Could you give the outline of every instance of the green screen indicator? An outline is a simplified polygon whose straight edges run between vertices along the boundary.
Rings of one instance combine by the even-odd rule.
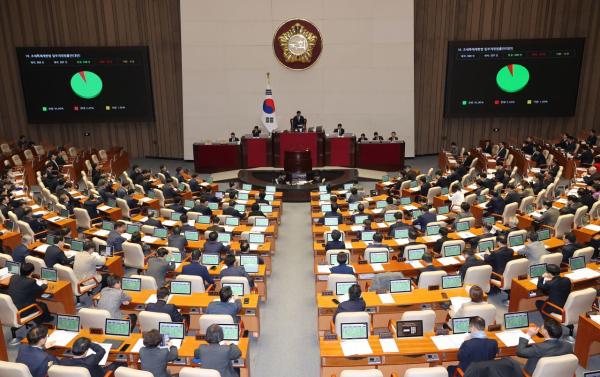
[[[521,90],[528,84],[530,77],[529,71],[524,66],[517,64],[510,64],[501,68],[498,72],[496,77],[496,81],[500,89],[504,91],[509,93],[513,93],[517,92]]]
[[[103,87],[103,83],[101,78],[96,74],[90,71],[79,71],[72,76],[70,82],[71,87],[74,93],[78,96],[85,99],[92,99],[98,96],[101,92]]]

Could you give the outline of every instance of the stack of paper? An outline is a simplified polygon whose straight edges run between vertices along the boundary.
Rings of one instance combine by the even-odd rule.
[[[111,209],[113,207],[111,207],[107,205],[101,205],[97,207],[98,210],[103,211],[107,211]]]
[[[140,199],[140,201],[146,203],[152,201],[153,199],[148,197],[144,197]]]
[[[261,245],[262,244],[252,243],[248,246],[250,246],[250,250],[253,251],[257,251]]]
[[[508,330],[495,334],[507,347],[512,347],[517,346],[519,342],[519,338],[524,338],[529,339],[529,343],[532,344],[533,342],[529,336],[520,330]]]
[[[387,224],[384,222],[380,223],[375,223],[378,228],[383,228],[387,227]]]
[[[593,270],[589,268],[583,268],[567,274],[565,274],[565,277],[569,278],[570,280],[575,281],[593,279],[599,277],[600,277],[600,272]]]
[[[352,243],[350,241],[346,241],[344,242],[346,249],[351,249],[352,247]]]
[[[67,258],[71,258],[75,256],[77,252],[72,250],[64,250],[64,253]]]
[[[172,220],[164,220],[163,219],[162,224],[169,227],[175,226],[177,222]]]
[[[597,323],[598,324],[600,324],[600,315],[590,315],[590,319]]]
[[[235,228],[235,226],[225,225],[223,227],[225,231],[226,232],[230,233],[231,231],[232,233]],[[163,223],[164,225],[164,220]]]
[[[419,269],[424,267],[421,261],[415,260],[417,261],[409,261],[406,263],[410,264],[413,268],[418,269]]]
[[[383,271],[385,270],[383,266],[383,264],[379,263],[373,263],[371,264],[370,264],[373,270],[373,271],[380,272],[378,271]]]
[[[78,337],[78,332],[72,331],[56,330],[49,335],[47,341],[52,342],[57,346],[62,347],[66,347],[77,335]]]
[[[447,335],[435,336],[431,337],[431,339],[439,350],[456,349],[460,348],[465,339],[468,334],[459,334]]]
[[[50,245],[46,244],[43,244],[36,247],[35,250],[41,253],[45,253],[47,249]]]
[[[418,209],[416,206],[410,205],[405,205],[403,206],[405,210],[409,210],[410,211]]]
[[[148,217],[144,216],[140,218],[136,221],[143,223],[145,223],[148,219]]]
[[[64,218],[60,216],[56,216],[49,218],[48,221],[51,222],[58,222],[64,220]]]
[[[268,227],[263,227],[253,226],[250,231],[250,232],[257,233],[262,233],[266,232],[267,228]]]
[[[431,243],[436,241],[441,238],[441,235],[435,235],[431,236],[424,236],[423,238],[427,243]]]
[[[448,219],[448,217],[444,215],[437,215],[436,220],[439,221],[444,221]]]
[[[540,278],[534,278],[530,279],[530,282],[535,285],[537,286],[538,282],[538,279]]]
[[[343,353],[345,357],[356,355],[365,355],[372,354],[373,352],[369,344],[368,340],[346,340],[341,342],[341,346]]]
[[[600,232],[600,226],[598,225],[593,224],[589,224],[584,227],[584,228],[595,232]]]
[[[143,236],[141,240],[142,241],[146,243],[153,243],[157,241],[158,239],[158,238],[151,236],[145,235],[147,236]]]
[[[463,305],[464,304],[472,301],[469,297],[452,297],[450,299],[452,308],[456,314]]]
[[[352,224],[351,229],[353,232],[362,231],[364,227],[361,225],[353,225]]]
[[[395,353],[399,352],[399,350],[395,339],[391,338],[386,338],[388,339],[380,339],[380,343],[383,351],[385,353]]]
[[[122,237],[129,241],[130,239],[131,241],[132,234],[128,233],[125,233],[121,234]]]
[[[396,244],[401,246],[404,245],[405,245],[409,243],[409,239],[407,238],[403,239],[395,239]]]
[[[102,343],[98,343],[105,351],[104,357],[102,359],[99,363],[100,366],[104,366],[106,364],[112,344]],[[85,356],[88,356],[95,353],[93,350],[89,349]]]
[[[461,231],[463,232],[459,232],[456,234],[463,239],[472,238],[476,236],[476,235],[469,231]]]
[[[95,231],[94,234],[95,235],[102,237],[105,237],[109,235],[110,231],[102,229]]]
[[[394,298],[393,298],[392,294],[386,293],[388,294],[378,294],[378,296],[380,300],[383,304],[394,304],[395,302]]]
[[[329,274],[330,272],[330,266],[328,265],[317,265],[317,272],[321,274]]]
[[[442,264],[442,265],[447,266],[451,265],[460,264],[460,263],[456,258],[452,257],[441,257],[443,258],[439,258],[436,260]]]

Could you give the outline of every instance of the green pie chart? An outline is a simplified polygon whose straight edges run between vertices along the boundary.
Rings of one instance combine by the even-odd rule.
[[[92,99],[98,96],[101,92],[103,87],[103,83],[101,78],[95,73],[90,71],[79,71],[72,76],[70,82],[71,87],[74,93],[78,96],[85,99]]]
[[[530,77],[529,71],[524,66],[517,64],[510,64],[501,68],[498,72],[496,76],[496,81],[499,88],[505,92],[512,93],[517,92],[521,90],[528,84]]]

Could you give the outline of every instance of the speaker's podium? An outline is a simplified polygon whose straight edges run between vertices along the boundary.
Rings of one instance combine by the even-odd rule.
[[[323,166],[324,164],[324,144],[325,136],[324,132],[291,132],[286,131],[282,132],[277,132],[273,133],[273,163],[275,167],[284,167],[285,157],[287,151],[295,152],[310,151],[310,158],[312,167]]]

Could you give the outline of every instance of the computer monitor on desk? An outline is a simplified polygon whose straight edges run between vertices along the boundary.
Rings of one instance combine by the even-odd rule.
[[[396,335],[398,338],[423,337],[423,320],[412,320],[410,321],[396,321]]]
[[[340,332],[341,332],[340,336],[341,340],[349,340],[364,339],[368,339],[369,335],[368,332],[369,326],[368,328],[368,323],[364,322],[357,323],[342,323],[340,326]]]
[[[469,327],[470,317],[454,317],[456,318],[452,318],[452,329],[454,334],[461,334],[469,332]]]
[[[529,312],[513,312],[511,313],[504,313],[504,325],[506,330],[516,329],[523,328],[527,328],[529,325]]]
[[[57,316],[56,329],[64,331],[77,332],[80,330],[80,316],[63,315],[59,314]]]
[[[400,279],[390,280],[390,290],[389,288],[390,293],[408,293],[412,291],[412,282],[410,278],[404,278]]]

